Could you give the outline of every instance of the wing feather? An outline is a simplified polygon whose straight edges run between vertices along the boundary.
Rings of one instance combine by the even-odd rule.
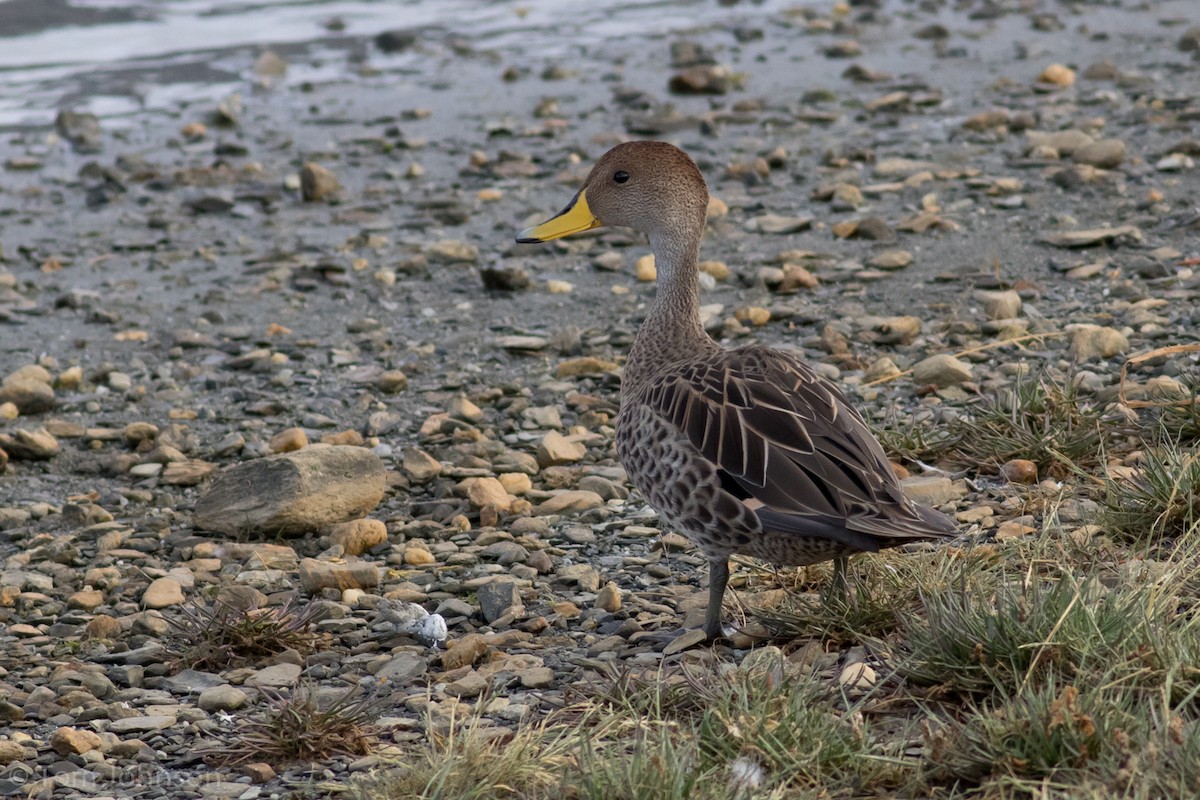
[[[919,507],[905,499],[881,445],[839,389],[796,358],[781,352],[755,346],[718,352],[688,364],[687,368],[653,379],[643,398],[721,472],[722,483],[739,488],[738,499],[756,511],[765,529],[836,538],[829,531],[839,531],[860,550],[864,535],[893,544],[910,539],[943,536],[954,532],[953,522],[937,512]]]

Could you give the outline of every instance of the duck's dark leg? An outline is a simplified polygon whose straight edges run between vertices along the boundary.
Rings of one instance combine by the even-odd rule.
[[[724,637],[724,633],[721,622],[723,599],[729,577],[728,558],[722,557],[718,559],[710,559],[709,596],[704,630],[709,641]]]

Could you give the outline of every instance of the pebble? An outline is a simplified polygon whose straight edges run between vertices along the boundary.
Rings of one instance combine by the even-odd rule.
[[[838,684],[844,688],[859,691],[867,691],[873,688],[877,681],[876,671],[869,665],[863,662],[857,662],[845,666],[838,675]]]
[[[1070,335],[1070,353],[1080,363],[1113,358],[1128,352],[1130,345],[1128,339],[1122,332],[1113,328],[1090,324],[1068,325],[1066,329]]]
[[[301,587],[310,594],[319,593],[321,589],[331,588],[340,590],[353,589],[369,589],[379,586],[381,579],[380,568],[373,563],[361,562],[340,564],[305,558],[299,563],[299,579]]]
[[[1016,291],[1010,290],[995,291],[977,290],[974,297],[983,306],[986,317],[990,320],[1002,320],[1013,319],[1019,315],[1022,307],[1022,299]]]
[[[244,691],[228,684],[222,684],[201,690],[196,701],[199,708],[209,713],[234,711],[245,706],[249,700],[249,695]]]
[[[1050,84],[1059,87],[1067,87],[1072,86],[1075,82],[1075,71],[1061,64],[1054,63],[1046,67],[1039,75],[1037,79],[1039,83]]]
[[[635,269],[636,279],[641,282],[655,282],[657,279],[657,273],[655,261],[655,257],[652,253],[639,257],[635,263]]]
[[[272,436],[268,444],[268,449],[273,453],[285,453],[299,450],[309,444],[308,436],[302,428],[288,428]]]
[[[970,365],[949,354],[938,354],[926,358],[915,364],[912,370],[912,380],[919,385],[931,384],[939,388],[945,388],[958,385],[972,378],[972,369]]]
[[[1087,143],[1075,149],[1071,155],[1074,162],[1104,169],[1111,169],[1117,167],[1124,161],[1126,154],[1126,145],[1122,140],[1109,138]]]
[[[102,746],[102,738],[93,731],[66,727],[59,727],[50,735],[49,742],[52,747],[60,756],[77,755],[98,749]]]
[[[1038,478],[1038,468],[1035,462],[1025,459],[1013,459],[1004,463],[1001,468],[1001,474],[1009,481],[1016,484],[1031,485],[1036,483]]]
[[[502,512],[508,511],[512,504],[512,498],[507,489],[500,479],[491,477],[474,477],[466,479],[459,483],[456,489],[459,493],[468,498],[474,508],[492,507]]]
[[[302,672],[302,668],[299,664],[285,663],[279,663],[259,669],[246,678],[245,685],[253,687],[276,688],[289,688],[295,685]]]
[[[302,198],[307,201],[319,201],[327,199],[340,191],[340,184],[336,175],[333,171],[319,164],[312,162],[306,162],[301,168],[299,173]]]
[[[965,492],[948,478],[940,476],[920,476],[905,479],[901,482],[903,491],[906,497],[915,502],[935,507],[957,499]]]
[[[58,455],[61,450],[58,440],[44,428],[32,430],[19,429],[10,433],[0,433],[0,450],[4,451],[8,457],[15,461],[47,461]]]
[[[913,257],[910,252],[903,250],[887,250],[874,255],[868,259],[867,264],[872,267],[879,269],[890,270],[897,270],[909,266],[913,261]]]
[[[55,393],[48,381],[44,382],[25,376],[9,375],[0,385],[0,403],[12,403],[22,415],[35,415],[53,410],[56,404]]]
[[[147,608],[154,609],[160,609],[180,604],[184,602],[183,588],[178,580],[170,577],[163,577],[153,580],[142,595],[142,605]]]
[[[587,455],[587,449],[582,443],[570,441],[564,436],[556,431],[549,431],[543,437],[537,448],[537,462],[539,467],[543,469],[552,466],[578,462]]]
[[[386,525],[380,520],[365,518],[336,524],[331,528],[330,539],[333,544],[340,546],[346,555],[357,556],[388,541]]]
[[[610,613],[614,613],[620,610],[622,606],[622,601],[621,592],[618,586],[614,583],[610,581],[603,586],[597,594],[595,604],[597,608]]]
[[[484,619],[489,623],[493,622],[507,614],[517,606],[521,606],[521,599],[516,583],[508,580],[496,580],[482,585],[475,591]]]

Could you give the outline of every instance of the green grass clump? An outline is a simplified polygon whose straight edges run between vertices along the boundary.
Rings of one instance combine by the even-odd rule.
[[[1134,543],[1152,544],[1166,540],[1176,540],[1195,532],[1200,525],[1200,452],[1167,443],[1164,447],[1147,449],[1137,465],[1137,473],[1129,478],[1109,479],[1102,500],[1103,512],[1101,523],[1113,535]]]

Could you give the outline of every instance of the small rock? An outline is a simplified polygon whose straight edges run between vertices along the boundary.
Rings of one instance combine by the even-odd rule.
[[[576,462],[584,458],[587,452],[586,448],[583,444],[569,441],[566,437],[556,431],[550,431],[544,436],[537,449],[537,460],[539,467],[544,469],[551,466]]]
[[[1012,319],[1018,316],[1022,307],[1022,301],[1020,295],[1015,291],[1011,290],[995,291],[980,290],[975,292],[975,298],[982,304],[986,316],[989,320]]]
[[[425,253],[429,260],[435,263],[446,264],[476,264],[479,259],[479,250],[475,245],[459,240],[441,240],[427,247]]]
[[[653,254],[640,256],[635,263],[635,272],[637,280],[641,282],[654,282],[657,278],[657,274],[655,258]]]
[[[622,606],[622,601],[621,592],[618,586],[612,582],[608,582],[597,594],[595,603],[596,607],[610,613],[614,613],[620,610]]]
[[[878,269],[891,270],[901,269],[910,265],[914,259],[910,252],[903,250],[887,250],[873,256],[867,261],[867,265]]]
[[[311,162],[307,162],[301,167],[300,174],[301,191],[304,201],[320,201],[334,194],[340,190],[340,184],[334,172],[324,166]]]
[[[446,652],[442,654],[441,660],[443,669],[449,671],[473,664],[488,652],[488,647],[483,636],[479,634],[468,634],[451,643]]]
[[[246,679],[245,685],[255,687],[278,688],[289,688],[295,685],[302,672],[302,668],[299,664],[281,663],[262,668]]]
[[[426,483],[441,474],[441,463],[423,450],[412,448],[404,451],[402,466],[405,472],[413,483]]]
[[[272,436],[268,444],[268,449],[273,453],[284,453],[297,451],[309,445],[309,438],[303,429],[296,427],[283,430]]]
[[[747,231],[769,234],[784,234],[804,231],[811,227],[813,221],[813,217],[797,216],[782,216],[774,214],[767,214],[749,219],[745,222],[744,226]]]
[[[408,379],[405,373],[399,370],[386,370],[381,372],[376,380],[376,384],[380,390],[387,394],[394,394],[399,392],[406,388],[408,384]]]
[[[760,327],[768,323],[771,318],[771,313],[767,308],[756,306],[747,306],[736,309],[734,316],[736,320],[755,327]]]
[[[414,652],[405,652],[397,655],[383,665],[375,674],[376,679],[400,686],[405,686],[427,672],[428,665],[425,657]]]
[[[537,515],[542,516],[584,511],[602,506],[604,502],[602,497],[594,491],[580,490],[563,490],[555,493],[555,495],[539,504],[534,510]]]
[[[11,434],[0,434],[0,447],[12,460],[37,461],[49,460],[60,453],[60,446],[56,438],[44,428],[33,430],[18,429]]]
[[[11,403],[16,406],[19,412],[24,415],[30,415],[42,413],[52,410],[55,406],[56,401],[54,391],[48,382],[43,382],[26,377],[9,375],[0,386],[0,403]]]
[[[495,580],[480,586],[475,592],[484,617],[487,622],[491,623],[508,613],[516,606],[522,605],[518,588],[515,582],[508,580]]]
[[[246,705],[249,699],[249,694],[238,688],[225,683],[217,686],[206,688],[201,691],[197,699],[197,704],[199,708],[209,713],[236,710]]]
[[[1126,154],[1126,145],[1122,140],[1110,138],[1096,141],[1083,145],[1074,151],[1071,157],[1077,163],[1084,164],[1103,169],[1113,169],[1122,163]]]
[[[1089,324],[1067,325],[1067,330],[1071,336],[1070,351],[1075,360],[1081,363],[1097,360],[1106,360],[1125,353],[1129,348],[1129,342],[1125,335],[1113,328]]]
[[[931,384],[939,388],[944,388],[957,385],[972,378],[972,370],[970,365],[948,354],[938,354],[924,359],[916,364],[912,370],[912,380],[919,385]]]
[[[1075,71],[1063,65],[1055,63],[1048,66],[1040,73],[1037,80],[1039,83],[1048,84],[1060,87],[1067,87],[1072,86],[1075,82]]]
[[[6,766],[15,762],[22,761],[32,757],[34,751],[31,749],[27,750],[21,743],[9,740],[0,740],[0,767]]]
[[[466,675],[446,685],[445,691],[449,694],[457,697],[470,698],[478,696],[488,689],[490,682],[486,677],[471,669]]]
[[[554,670],[549,667],[541,666],[519,670],[516,675],[522,686],[527,689],[542,689],[550,687],[554,683],[555,677]]]
[[[1036,532],[1036,528],[1014,520],[1010,520],[1002,523],[996,528],[995,539],[998,541],[1007,541],[1018,538],[1024,537]]]
[[[102,741],[99,735],[92,731],[66,727],[60,727],[51,734],[49,742],[54,749],[60,756],[77,755],[101,748]]]
[[[95,640],[109,640],[116,639],[121,633],[122,629],[120,623],[112,617],[101,613],[88,622],[84,629],[84,638]]]
[[[1009,481],[1016,484],[1031,485],[1037,482],[1038,470],[1036,462],[1025,459],[1013,459],[1004,463],[1001,468],[1001,474]]]
[[[301,559],[299,567],[299,575],[301,586],[307,593],[314,594],[325,588],[335,588],[343,591],[347,589],[370,589],[378,586],[381,581],[380,568],[372,563],[361,562],[338,564],[320,561],[309,558]]]
[[[426,566],[436,563],[436,558],[433,554],[423,547],[420,546],[408,545],[405,550],[403,556],[404,564],[411,566]]]
[[[843,668],[838,677],[839,684],[845,688],[860,691],[866,691],[874,687],[877,677],[875,670],[866,663],[860,662],[849,664]]]
[[[954,484],[949,478],[938,476],[919,476],[905,479],[901,482],[903,491],[906,497],[914,502],[931,506],[937,506],[950,501],[958,499],[963,493],[962,489]]]
[[[153,581],[142,595],[142,606],[151,609],[159,609],[183,603],[185,599],[181,584],[176,579],[169,577],[161,577]]]
[[[490,506],[501,512],[508,511],[512,504],[512,499],[504,486],[499,479],[490,477],[473,477],[461,481],[456,488],[457,492],[467,497],[474,508],[482,508]]]
[[[332,527],[330,535],[331,542],[336,545],[340,545],[346,555],[357,556],[372,548],[387,542],[388,538],[386,525],[381,520],[366,518],[340,523]]]
[[[277,773],[271,765],[263,762],[255,762],[257,763],[246,764],[241,767],[242,773],[251,780],[252,784],[264,784],[274,779]]]

